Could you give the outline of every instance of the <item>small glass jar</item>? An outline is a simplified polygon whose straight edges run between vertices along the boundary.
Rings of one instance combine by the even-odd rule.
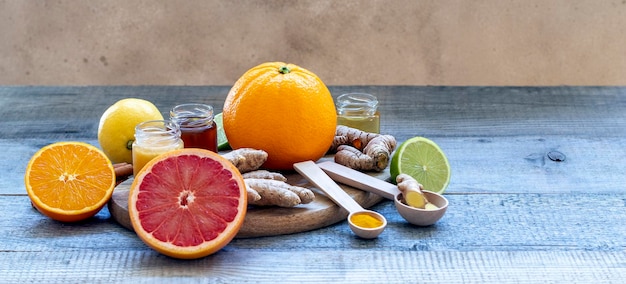
[[[214,121],[213,109],[210,105],[190,103],[192,104],[183,104],[175,106],[170,112],[170,119],[179,126],[181,133],[181,137],[184,142],[186,148],[201,148],[217,152],[217,127]]]
[[[159,155],[174,150],[184,148],[184,143],[181,137],[181,133],[177,124],[167,120],[153,120],[140,123],[135,127],[135,140],[132,145],[133,171],[134,175],[137,175],[142,168],[151,160]]]
[[[378,101],[375,96],[367,93],[347,93],[339,96],[336,101],[337,115],[337,124],[359,129],[371,133],[380,133],[380,114],[377,109]]]

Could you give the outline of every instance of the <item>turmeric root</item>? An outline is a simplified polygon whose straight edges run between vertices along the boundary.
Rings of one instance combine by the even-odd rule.
[[[394,137],[390,135],[384,135],[366,132],[345,126],[338,126],[331,150],[337,150],[334,159],[338,163],[356,170],[371,171],[381,171],[385,169],[389,163],[391,155],[396,146],[396,141]]]
[[[306,188],[290,185],[285,182],[267,179],[258,179],[250,178],[244,180],[247,186],[258,193],[261,197],[261,199],[248,203],[252,205],[266,206],[273,205],[281,207],[293,207],[299,204],[308,203],[314,200],[314,195],[312,191]]]
[[[366,145],[373,139],[380,135],[376,133],[370,133],[354,128],[341,125],[337,125],[336,131],[334,139],[328,152],[335,152],[340,145],[349,145],[359,150],[363,150]]]
[[[427,198],[422,191],[424,187],[412,177],[406,174],[401,174],[396,177],[397,187],[402,193],[404,201],[407,205],[417,208],[426,209],[437,209],[437,206],[429,202]]]
[[[391,154],[396,146],[396,141],[394,137],[390,135],[379,135],[373,139],[367,144],[363,150],[365,154],[373,158],[374,162],[373,170],[377,171],[381,171],[385,169],[390,161]]]
[[[223,157],[227,159],[242,173],[244,173],[259,169],[267,159],[268,155],[265,151],[249,148],[240,148],[227,153],[222,155]]]

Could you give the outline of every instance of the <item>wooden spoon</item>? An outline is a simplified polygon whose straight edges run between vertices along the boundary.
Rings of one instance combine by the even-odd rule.
[[[387,224],[386,218],[380,214],[371,210],[366,210],[353,199],[343,190],[323,171],[312,161],[307,161],[294,164],[294,169],[326,194],[330,199],[349,212],[348,222],[351,229],[358,237],[369,239],[378,237],[383,231]],[[364,226],[354,220],[360,215],[375,221],[379,225],[372,227]]]
[[[424,190],[423,194],[427,197],[428,201],[436,205],[437,209],[422,209],[407,205],[403,201],[402,193],[396,185],[379,179],[373,178],[366,174],[330,161],[317,164],[326,174],[336,181],[359,189],[377,194],[394,201],[396,208],[401,216],[407,221],[412,224],[420,226],[428,226],[433,224],[443,217],[448,207],[448,200],[440,194]]]

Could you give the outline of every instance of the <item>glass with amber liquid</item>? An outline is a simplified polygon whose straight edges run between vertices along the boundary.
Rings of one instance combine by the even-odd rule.
[[[380,114],[377,109],[378,101],[376,97],[367,93],[347,93],[339,96],[336,101],[337,115],[337,124],[351,127],[372,133],[380,133]]]
[[[186,148],[200,148],[210,150],[217,153],[217,127],[214,121],[213,107],[205,104],[198,104],[192,103],[190,104],[183,104],[175,106],[170,112],[170,119],[180,127],[181,137],[184,142]]]
[[[153,120],[140,123],[135,128],[135,140],[132,145],[133,172],[136,176],[142,168],[152,159],[161,154],[174,150],[183,148],[184,144],[181,138],[181,133],[177,124],[167,120]]]

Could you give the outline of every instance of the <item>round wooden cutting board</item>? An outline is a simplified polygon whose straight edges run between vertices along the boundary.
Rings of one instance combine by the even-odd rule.
[[[308,204],[301,204],[292,208],[249,206],[244,223],[236,238],[246,238],[290,234],[313,230],[334,224],[346,219],[349,213],[337,205],[311,183],[296,172],[283,174],[288,178],[289,184],[310,188],[315,194],[315,200]],[[108,208],[114,220],[129,230],[133,230],[128,213],[128,193],[132,182],[132,178],[121,183],[116,187],[109,203]],[[378,195],[353,188],[347,185],[339,184],[354,200],[366,209],[380,202],[384,198]],[[388,169],[379,173],[372,172],[368,174],[387,181],[390,176]],[[329,159],[324,157],[320,162]]]

